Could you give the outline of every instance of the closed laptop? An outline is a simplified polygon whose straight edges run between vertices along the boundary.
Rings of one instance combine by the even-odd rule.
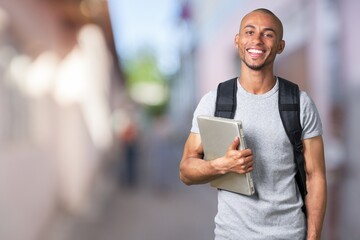
[[[224,156],[228,148],[236,136],[240,138],[240,144],[239,149],[241,150],[246,148],[246,144],[241,121],[231,119],[209,116],[198,116],[197,120],[204,152],[204,160],[212,160]],[[252,195],[255,191],[252,178],[250,173],[243,174],[229,173],[214,180],[210,183],[212,187],[237,193],[248,195]]]

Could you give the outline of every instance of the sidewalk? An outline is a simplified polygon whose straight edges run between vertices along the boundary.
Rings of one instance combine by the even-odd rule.
[[[89,214],[80,218],[64,220],[62,227],[57,229],[56,233],[50,240],[206,240],[213,239],[214,221],[216,210],[217,199],[216,190],[207,185],[203,186],[179,187],[168,192],[159,193],[151,192],[145,189],[129,191],[121,190],[117,192],[111,197],[107,199],[99,206],[94,206]]]

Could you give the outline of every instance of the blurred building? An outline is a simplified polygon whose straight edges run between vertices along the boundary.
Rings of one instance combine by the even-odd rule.
[[[86,0],[0,0],[0,181],[0,239],[23,240],[47,239],[48,230],[61,214],[79,215],[85,212],[97,183],[101,177],[103,165],[112,157],[114,149],[114,133],[111,122],[112,112],[125,101],[121,96],[123,80],[117,59],[106,1]]]
[[[189,133],[193,110],[196,105],[196,98],[198,87],[198,80],[196,77],[196,72],[198,71],[196,57],[196,51],[197,41],[195,33],[197,29],[195,28],[194,19],[198,13],[193,10],[192,1],[184,0],[179,3],[178,17],[176,24],[173,25],[178,29],[176,39],[176,45],[178,52],[179,68],[172,80],[171,87],[169,110],[171,121],[176,127],[179,138],[179,143],[182,143]]]

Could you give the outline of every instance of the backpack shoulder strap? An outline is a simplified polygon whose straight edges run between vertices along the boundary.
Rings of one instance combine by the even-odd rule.
[[[285,79],[279,78],[279,111],[282,122],[288,137],[290,141],[293,146],[294,156],[295,164],[296,162],[297,172],[295,178],[302,197],[304,201],[304,205],[303,210],[305,210],[305,197],[307,193],[306,186],[306,176],[305,169],[303,152],[302,133],[302,129],[300,121],[300,93],[298,85],[295,84]]]
[[[215,113],[214,115],[217,117],[229,118],[233,119],[235,115],[237,98],[236,100],[237,88],[237,77],[226,81],[219,84],[217,90],[217,96],[216,100]]]

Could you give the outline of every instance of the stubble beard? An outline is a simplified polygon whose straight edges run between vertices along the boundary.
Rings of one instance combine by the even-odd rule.
[[[263,70],[269,66],[270,64],[271,66],[271,61],[268,60],[270,59],[266,59],[262,62],[258,64],[251,64],[244,58],[246,57],[242,57],[241,60],[243,64],[244,64],[250,69],[254,71],[259,71]]]
[[[258,71],[262,70],[265,66],[266,65],[265,63],[258,65],[252,65],[245,61],[243,61],[247,67],[251,69],[251,70]]]
[[[246,60],[245,55],[245,53],[242,57],[240,54],[240,58],[243,64],[244,64],[250,69],[256,71],[260,71],[267,65],[266,61],[265,61],[261,63],[256,65],[257,64],[251,64]]]

